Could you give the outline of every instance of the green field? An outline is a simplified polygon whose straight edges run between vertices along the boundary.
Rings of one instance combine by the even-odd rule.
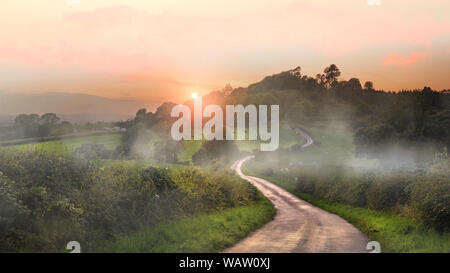
[[[279,143],[280,143],[279,147],[282,148],[288,148],[294,145],[299,144],[303,144],[304,140],[301,138],[291,129],[280,127],[279,136]],[[260,150],[260,147],[261,141],[257,140],[255,141],[246,140],[242,141],[236,141],[236,143],[240,151],[243,151],[252,152],[255,150]],[[248,137],[248,131],[247,133],[247,139]]]
[[[184,141],[184,150],[179,156],[179,160],[184,161],[192,161],[192,156],[201,148],[202,142],[203,141],[190,140],[186,140],[188,141]]]
[[[60,140],[56,140],[44,142],[37,142],[33,143],[16,145],[12,146],[6,146],[22,151],[31,151],[36,150],[64,154],[70,153],[84,144],[103,144],[107,150],[113,150],[120,144],[121,136],[120,134],[106,134],[104,135],[100,135],[90,136]]]
[[[314,142],[314,144],[304,149],[302,149],[283,157],[280,163],[285,164],[293,163],[311,165],[323,164],[336,165],[346,165],[356,167],[365,167],[374,166],[377,164],[377,160],[370,160],[363,158],[355,158],[353,153],[354,149],[353,140],[353,133],[347,128],[343,126],[321,125],[314,126],[310,126],[305,130],[308,135],[310,135]]]

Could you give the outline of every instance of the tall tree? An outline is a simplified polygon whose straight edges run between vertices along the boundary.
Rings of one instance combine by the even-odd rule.
[[[367,90],[371,91],[374,90],[374,85],[372,81],[366,81],[364,84],[364,89]]]
[[[35,114],[21,114],[17,116],[16,116],[14,124],[15,130],[18,137],[35,137],[37,134],[39,126],[39,115]]]
[[[340,78],[341,73],[339,69],[335,64],[331,64],[330,66],[325,68],[324,71],[325,83],[326,87],[331,88],[335,87],[337,83],[339,76]]]

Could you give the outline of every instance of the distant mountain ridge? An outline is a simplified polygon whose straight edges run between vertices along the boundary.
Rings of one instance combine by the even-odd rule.
[[[40,114],[52,112],[64,119],[73,122],[104,121],[121,120],[133,117],[137,110],[141,108],[146,108],[150,111],[154,111],[161,102],[131,100],[106,98],[93,95],[77,93],[60,93],[56,92],[36,94],[19,94],[0,92],[0,121],[5,122],[9,121],[18,114],[23,113],[33,113]]]

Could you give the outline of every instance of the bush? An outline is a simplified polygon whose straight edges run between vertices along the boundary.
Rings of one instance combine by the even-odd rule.
[[[273,177],[288,183],[292,190],[298,193],[306,194],[336,202],[378,210],[390,211],[398,213],[405,213],[424,222],[426,226],[442,232],[449,231],[450,223],[450,164],[446,151],[438,155],[434,162],[426,168],[412,171],[390,170],[362,171],[345,167],[323,166],[297,166],[293,168],[285,168],[281,166],[273,167],[274,164],[261,161],[252,161],[248,163],[249,169],[256,174]],[[269,168],[272,172],[268,172]]]
[[[433,227],[442,232],[450,231],[450,161],[446,150],[443,152],[437,155],[433,163],[427,173],[418,178],[414,186],[412,194],[412,203],[420,212],[425,225],[429,227]]]
[[[256,190],[238,177],[227,174],[201,172],[190,167],[178,167],[162,168],[145,166],[140,163],[125,161],[104,162],[89,160],[78,157],[53,155],[49,153],[31,152],[20,152],[16,150],[0,149],[0,169],[2,173],[0,177],[0,252],[58,252],[64,249],[67,242],[75,240],[82,242],[85,251],[95,248],[99,243],[114,239],[117,235],[134,231],[144,226],[151,226],[189,215],[254,203],[257,199]]]
[[[396,173],[377,176],[374,182],[371,186],[368,192],[368,207],[372,209],[382,210],[392,208],[397,205],[401,205],[408,204],[410,197],[410,188],[411,182],[407,176]]]
[[[414,190],[413,197],[413,204],[421,213],[421,217],[425,225],[429,227],[432,227],[441,232],[450,231],[450,184],[448,180],[435,178],[435,179],[428,178],[427,180],[417,184]]]
[[[230,161],[236,158],[239,154],[239,150],[237,146],[234,141],[218,140],[213,140],[211,141],[205,141],[199,151],[196,152],[192,157],[192,161],[196,164],[200,165],[207,164],[216,159],[223,158],[227,161]]]

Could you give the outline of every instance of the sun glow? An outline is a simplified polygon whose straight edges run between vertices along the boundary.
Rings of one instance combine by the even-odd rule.
[[[192,98],[195,99],[198,97],[197,93],[192,93]]]

